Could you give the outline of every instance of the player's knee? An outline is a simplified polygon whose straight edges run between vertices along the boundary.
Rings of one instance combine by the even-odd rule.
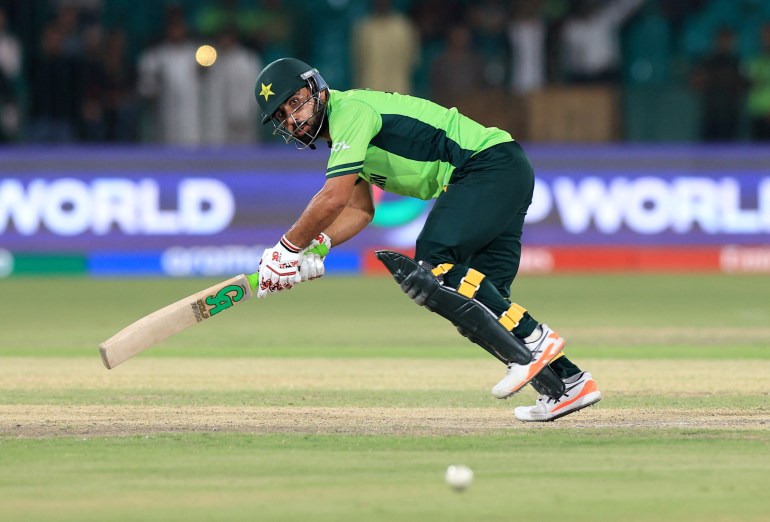
[[[479,287],[485,276],[474,270],[467,270],[456,289],[451,287],[441,277],[455,268],[449,264],[432,267],[424,263],[418,263],[402,254],[389,251],[377,251],[377,257],[384,263],[404,292],[419,304],[449,320],[462,329],[461,332],[492,353],[499,359],[506,362],[512,361],[521,364],[528,364],[532,358],[532,354],[506,327],[492,311],[474,298]]]

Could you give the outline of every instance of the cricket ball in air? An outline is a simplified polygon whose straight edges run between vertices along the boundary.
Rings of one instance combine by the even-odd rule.
[[[470,468],[464,465],[450,465],[447,469],[445,475],[445,480],[447,484],[457,491],[461,491],[469,487],[473,481],[474,473]]]
[[[202,45],[196,50],[195,58],[199,65],[206,67],[213,65],[217,58],[217,52],[215,48],[209,45]]]

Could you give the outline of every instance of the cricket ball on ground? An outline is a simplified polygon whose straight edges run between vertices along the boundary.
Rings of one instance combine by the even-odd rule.
[[[450,465],[447,469],[445,475],[445,480],[447,484],[457,491],[462,491],[471,485],[474,475],[473,471],[468,467],[464,465]]]

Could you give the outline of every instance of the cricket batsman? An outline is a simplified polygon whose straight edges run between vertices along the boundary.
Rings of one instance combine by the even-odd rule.
[[[315,147],[320,138],[328,142],[329,152],[325,184],[274,247],[265,251],[260,264],[258,298],[288,289],[295,284],[324,275],[323,261],[331,246],[342,244],[368,226],[374,215],[371,184],[391,193],[427,200],[437,199],[416,242],[414,259],[395,252],[376,252],[407,296],[453,323],[459,332],[507,365],[505,376],[491,389],[494,397],[505,400],[530,382],[540,395],[533,406],[514,408],[516,418],[523,421],[551,421],[598,402],[602,396],[590,372],[582,371],[563,354],[564,339],[546,324],[540,323],[522,306],[510,301],[510,288],[519,268],[523,222],[533,194],[534,176],[531,165],[520,145],[508,133],[497,128],[487,128],[461,114],[454,108],[448,109],[427,100],[395,93],[368,90],[332,91],[317,69],[295,58],[282,58],[266,66],[256,79],[255,94],[263,114],[263,124],[272,123],[277,134],[300,149]]]

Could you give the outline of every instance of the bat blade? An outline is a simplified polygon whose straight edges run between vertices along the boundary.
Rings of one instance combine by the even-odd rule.
[[[254,294],[250,281],[250,276],[241,274],[191,295],[156,311],[132,323],[99,345],[102,362],[108,370],[113,368],[139,353],[157,344],[171,336],[251,298]]]

